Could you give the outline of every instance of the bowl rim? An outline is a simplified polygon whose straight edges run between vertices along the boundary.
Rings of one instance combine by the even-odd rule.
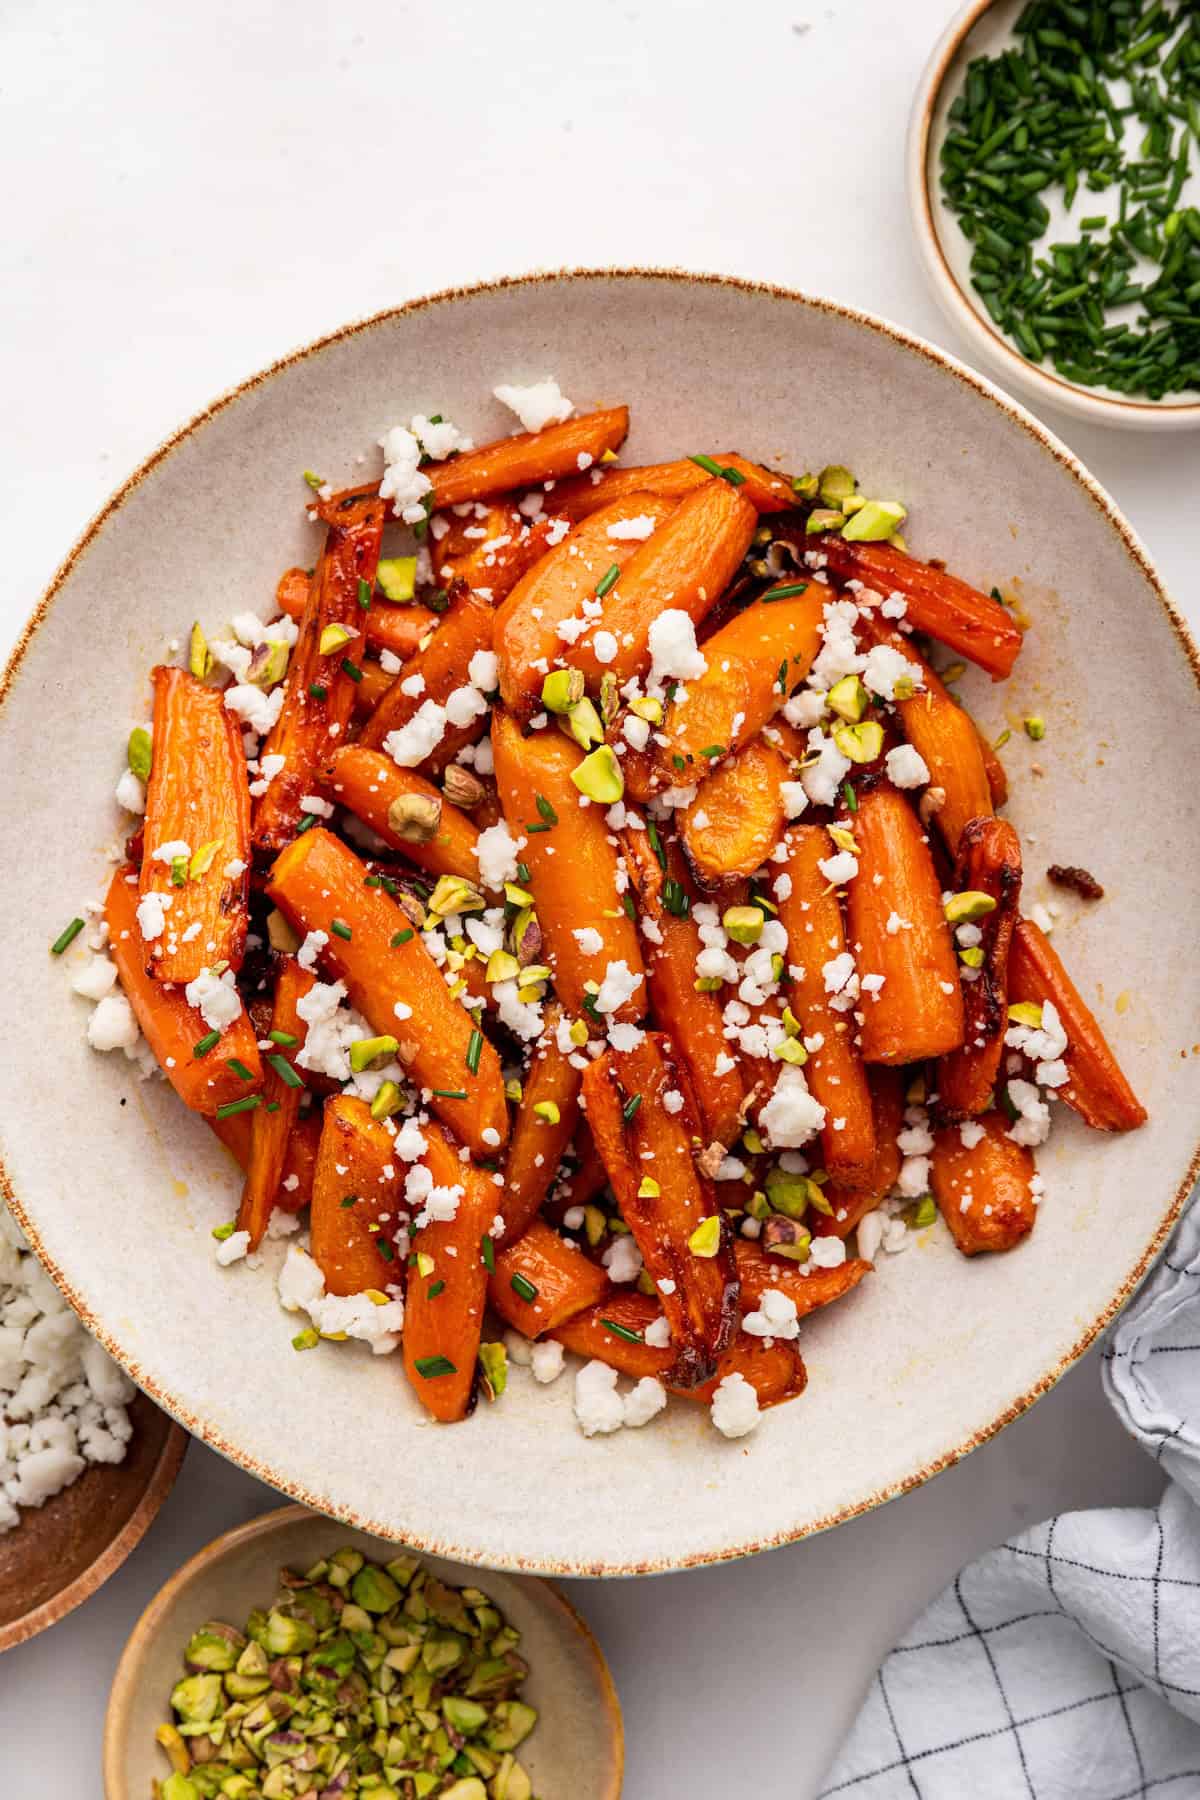
[[[146,1652],[158,1634],[164,1616],[174,1600],[200,1573],[245,1544],[270,1537],[304,1520],[326,1526],[331,1518],[302,1504],[294,1503],[270,1510],[223,1532],[200,1548],[171,1575],[140,1613],[122,1649],[109,1690],[102,1733],[101,1758],[105,1800],[133,1800],[119,1761],[125,1737],[127,1716],[139,1682]],[[625,1739],[622,1704],[604,1652],[588,1622],[555,1583],[540,1576],[499,1570],[510,1578],[542,1589],[569,1627],[579,1636],[594,1668],[599,1699],[612,1734],[613,1781],[600,1800],[620,1800],[624,1777]]]
[[[1200,428],[1200,399],[1177,401],[1136,400],[1088,388],[1029,361],[1002,334],[964,288],[947,257],[936,222],[931,195],[930,157],[933,121],[943,89],[966,38],[984,16],[1002,0],[969,0],[938,38],[920,78],[913,101],[906,145],[906,166],[909,209],[925,274],[945,314],[992,363],[1026,392],[1092,423],[1147,429],[1179,430]]]
[[[737,276],[667,267],[584,266],[498,277],[439,290],[356,319],[287,353],[224,392],[154,449],[113,493],[82,531],[41,597],[0,674],[0,712],[39,625],[89,545],[154,468],[214,417],[281,371],[382,324],[463,299],[556,283],[650,281],[723,290],[784,302],[854,324],[920,358],[981,397],[1053,458],[1077,483],[1146,582],[1176,638],[1200,691],[1200,651],[1138,534],[1097,479],[1052,430],[1004,390],[952,354],[914,332],[866,310],[781,285]],[[1087,1351],[1136,1290],[1158,1256],[1200,1174],[1200,1132],[1186,1170],[1149,1243],[1099,1314],[1083,1327],[1072,1346],[1023,1393],[960,1442],[911,1472],[819,1519],[741,1543],[649,1560],[550,1559],[536,1551],[489,1564],[469,1545],[445,1543],[405,1528],[398,1538],[415,1549],[479,1567],[493,1567],[517,1573],[577,1577],[628,1577],[717,1565],[817,1535],[918,1488],[991,1439],[1050,1390]],[[307,1492],[303,1482],[280,1473],[253,1452],[234,1445],[141,1370],[139,1386],[194,1435],[269,1486],[314,1511],[386,1539],[391,1530]],[[114,1358],[122,1363],[121,1349],[47,1253],[5,1167],[0,1150],[0,1187],[36,1254],[76,1312]]]

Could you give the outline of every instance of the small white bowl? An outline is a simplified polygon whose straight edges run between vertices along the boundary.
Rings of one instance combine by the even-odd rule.
[[[970,245],[941,192],[939,161],[951,103],[959,91],[961,75],[972,58],[994,52],[1013,40],[1013,29],[1026,0],[970,0],[937,42],[917,88],[910,119],[906,158],[909,207],[921,261],[938,303],[951,324],[960,329],[970,348],[1003,382],[1037,406],[1051,406],[1091,423],[1130,429],[1200,430],[1200,393],[1191,389],[1160,401],[1132,398],[1103,387],[1091,388],[1066,380],[1051,367],[1032,364],[993,324],[970,283]]]

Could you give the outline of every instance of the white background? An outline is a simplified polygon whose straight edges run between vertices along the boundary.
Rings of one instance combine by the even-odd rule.
[[[296,0],[211,0],[204,6],[4,0],[0,8],[0,165],[6,172],[0,255],[0,493],[5,522],[0,632],[5,650],[67,547],[119,479],[188,414],[274,356],[349,319],[432,289],[504,272],[572,264],[673,264],[769,279],[866,306],[960,350],[926,292],[909,242],[901,161],[908,104],[921,65],[952,10],[945,0],[740,0],[440,0],[348,0],[327,8]],[[1148,1502],[1158,1490],[1156,1471],[1122,1435],[1100,1397],[1098,1365],[1091,1357],[1025,1420],[921,1492],[825,1537],[735,1567],[635,1583],[569,1584],[608,1653],[626,1710],[629,1800],[754,1793],[756,1800],[811,1797],[879,1656],[963,1559],[1061,1507]],[[175,1566],[219,1531],[273,1504],[270,1492],[194,1444],[177,1488],[143,1546],[88,1607],[0,1663],[0,1766],[7,1792],[99,1800],[98,1735],[111,1671],[137,1613]],[[1193,557],[1197,449],[1187,441],[1108,434],[1050,418],[1144,533],[1177,600],[1200,616]],[[70,780],[70,770],[31,771],[31,778]],[[186,590],[187,569],[163,569]]]

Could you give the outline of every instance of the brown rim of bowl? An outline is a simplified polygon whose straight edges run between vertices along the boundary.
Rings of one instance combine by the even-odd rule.
[[[141,463],[90,522],[64,560],[23,631],[0,679],[0,706],[4,702],[30,642],[58,592],[90,542],[150,471],[205,422],[279,371],[389,319],[483,294],[558,282],[639,280],[718,288],[787,302],[861,326],[950,375],[1023,431],[1073,477],[1150,588],[1178,642],[1200,691],[1200,653],[1136,533],[1095,478],[1045,425],[985,377],[916,334],[863,310],[779,286],[738,277],[666,268],[575,268],[505,277],[435,292],[348,324],[288,354],[226,392],[180,428]],[[1089,1348],[1137,1288],[1162,1247],[1200,1173],[1200,1139],[1186,1172],[1147,1247],[1104,1307],[1065,1354],[1022,1395],[965,1440],[912,1473],[817,1520],[758,1539],[680,1558],[638,1562],[568,1562],[524,1556],[489,1565],[512,1572],[575,1577],[602,1577],[656,1574],[732,1561],[821,1533],[917,1488],[989,1440],[1045,1394]],[[259,1459],[229,1443],[122,1355],[120,1348],[48,1257],[0,1159],[0,1186],[40,1259],[85,1324],[146,1392],[196,1436],[254,1476],[306,1507],[382,1538],[409,1543],[415,1549],[474,1566],[487,1566],[473,1547],[444,1542],[357,1516],[352,1509],[318,1498]]]
[[[279,1528],[310,1518],[325,1524],[329,1516],[300,1504],[292,1504],[260,1515],[217,1536],[199,1550],[173,1574],[142,1611],[126,1641],[113,1676],[106,1707],[102,1741],[102,1772],[105,1800],[130,1800],[127,1784],[117,1762],[120,1750],[118,1731],[134,1695],[135,1679],[133,1662],[158,1629],[161,1618],[176,1595],[198,1570],[223,1556],[228,1549],[259,1537],[268,1537]],[[601,1800],[621,1800],[625,1758],[624,1722],[619,1696],[603,1651],[588,1623],[554,1582],[505,1570],[521,1579],[535,1581],[556,1604],[585,1645],[595,1666],[601,1702],[613,1736],[614,1781]]]
[[[986,335],[997,354],[1028,377],[1043,382],[1048,387],[1145,420],[1200,415],[1200,399],[1188,401],[1129,400],[1114,391],[1095,389],[1071,381],[1026,359],[994,325],[984,309],[980,308],[963,286],[945,254],[930,198],[930,145],[933,117],[952,65],[967,38],[984,14],[991,10],[1000,0],[975,0],[948,28],[947,33],[935,48],[931,62],[922,77],[921,91],[924,96],[919,131],[919,149],[921,222],[952,295],[960,307]]]
[[[190,1436],[179,1423],[172,1419],[150,1479],[137,1505],[122,1528],[90,1566],[54,1596],[30,1612],[0,1628],[0,1654],[30,1640],[83,1604],[119,1569],[149,1529],[176,1481]]]

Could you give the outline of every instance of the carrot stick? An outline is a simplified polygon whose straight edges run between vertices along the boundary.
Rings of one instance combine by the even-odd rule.
[[[535,1216],[558,1171],[559,1165],[578,1125],[581,1073],[557,1044],[557,1027],[565,1015],[556,1003],[545,1008],[543,1035],[536,1045],[513,1122],[499,1205],[505,1219],[504,1244],[521,1236]]]
[[[1064,1058],[1069,1076],[1067,1084],[1057,1090],[1057,1095],[1081,1115],[1090,1126],[1099,1130],[1120,1131],[1134,1129],[1146,1121],[1148,1114],[1131,1089],[1097,1021],[1072,982],[1059,957],[1035,922],[1022,918],[1015,927],[1009,956],[1008,985],[1010,1002],[1053,1003],[1069,1039]]]
[[[963,1037],[963,1009],[957,962],[943,911],[940,884],[926,840],[916,816],[900,793],[888,785],[860,791],[857,814],[851,815],[860,870],[847,886],[847,939],[854,945],[859,976],[883,975],[883,988],[862,998],[861,1054],[864,1061],[904,1064],[943,1054],[961,1044]],[[887,923],[895,914],[899,927],[889,933]]]
[[[1010,792],[1006,770],[990,740],[976,721],[972,720],[978,739],[991,797],[992,810],[997,810],[1006,804]]]
[[[577,473],[581,455],[597,462],[607,452],[617,450],[629,431],[628,407],[618,406],[575,417],[537,432],[521,433],[495,441],[441,463],[428,464],[423,472],[432,483],[431,512],[469,501],[484,501],[499,495]]]
[[[367,872],[358,858],[333,835],[318,826],[294,841],[273,863],[266,891],[298,931],[329,934],[320,956],[333,978],[345,981],[351,1003],[370,1023],[375,1033],[398,1038],[397,1056],[416,1086],[432,1090],[428,1104],[476,1154],[486,1158],[508,1135],[508,1121],[500,1060],[486,1039],[474,1046],[479,1059],[475,1073],[467,1062],[477,1030],[470,1015],[449,993],[440,970],[401,908],[382,888],[366,887]]]
[[[532,1339],[559,1327],[574,1314],[597,1303],[609,1290],[609,1281],[603,1269],[571,1245],[541,1219],[534,1219],[520,1236],[496,1253],[496,1268],[488,1283],[490,1305],[506,1323]]]
[[[594,689],[605,672],[613,674],[620,685],[650,668],[649,636],[651,625],[668,604],[671,610],[684,611],[697,623],[713,608],[735,574],[752,539],[758,517],[751,503],[726,482],[714,480],[688,495],[620,571],[618,579],[604,597],[602,613],[593,626],[567,651],[566,660],[581,671]],[[595,649],[600,632],[615,640],[615,653],[602,662]]]
[[[355,744],[336,751],[321,781],[325,791],[355,814],[416,867],[436,876],[448,874],[479,884],[480,872],[476,848],[480,832],[470,817],[449,803],[435,786],[411,769],[399,769],[386,754]]]
[[[789,1004],[809,1043],[820,1039],[819,1047],[810,1051],[804,1071],[810,1091],[826,1110],[821,1136],[824,1164],[832,1180],[858,1191],[870,1185],[877,1155],[871,1098],[865,1068],[854,1042],[852,1015],[832,1008],[822,969],[847,950],[838,896],[818,865],[836,854],[836,847],[821,826],[793,826],[784,841],[789,853],[783,870],[790,878],[790,895],[778,902],[780,920],[788,934],[788,966],[803,973],[792,977]]]
[[[384,670],[379,662],[366,659],[361,666],[362,679],[357,684],[354,701],[354,720],[365,721],[375,710],[392,684],[395,677]]]
[[[263,1072],[262,1103],[251,1115],[251,1144],[237,1222],[238,1229],[250,1232],[250,1250],[257,1249],[266,1230],[284,1173],[288,1146],[294,1131],[304,1086],[297,1084],[293,1063],[307,1036],[307,1026],[298,1013],[297,1002],[312,989],[316,978],[288,956],[282,961],[275,985],[271,1030],[295,1041],[290,1045],[274,1044]],[[279,1071],[285,1066],[292,1073],[289,1080]]]
[[[248,780],[240,727],[217,690],[207,687],[183,669],[159,665],[154,670],[153,760],[147,790],[140,891],[161,895],[167,911],[161,934],[143,945],[148,968],[160,981],[185,984],[219,961],[240,967],[248,921],[250,818]]]
[[[496,1212],[496,1190],[488,1173],[460,1161],[455,1143],[435,1124],[423,1126],[427,1147],[421,1160],[432,1176],[434,1189],[459,1189],[456,1211],[451,1219],[434,1219],[413,1231],[413,1253],[419,1260],[409,1265],[403,1344],[405,1370],[421,1404],[439,1421],[450,1422],[464,1418],[473,1406],[477,1359],[488,1281],[482,1247]]]
[[[220,1040],[196,1055],[197,1047],[213,1035],[201,1013],[188,1004],[182,987],[158,982],[146,973],[141,935],[137,921],[137,873],[128,864],[116,870],[108,891],[105,908],[112,959],[116,964],[121,985],[146,1040],[175,1091],[190,1109],[211,1116],[218,1108],[260,1091],[262,1068],[253,1027],[245,1011],[221,1031]],[[230,1064],[238,1060],[251,1074],[248,1082]]]
[[[991,1111],[973,1123],[984,1133],[969,1149],[963,1142],[959,1125],[944,1126],[936,1131],[930,1171],[931,1190],[950,1233],[964,1255],[1010,1250],[1033,1230],[1037,1207],[1030,1187],[1036,1169],[1031,1152],[1011,1139],[1004,1115]]]
[[[636,928],[618,904],[618,858],[601,806],[584,804],[570,777],[583,755],[577,746],[550,728],[523,738],[512,716],[498,708],[493,716],[492,747],[505,818],[512,838],[524,841],[521,854],[526,864],[557,994],[572,1017],[595,1016],[587,981],[604,982],[609,963],[622,963],[638,983],[634,995],[615,1010],[612,1017],[633,1022],[646,1007],[644,970]],[[574,932],[594,932],[600,941],[586,935],[582,945]]]
[[[961,836],[954,882],[956,892],[982,892],[996,902],[995,909],[976,923],[982,941],[973,948],[983,952],[976,979],[963,984],[964,1044],[941,1059],[936,1078],[939,1114],[949,1120],[973,1117],[987,1109],[998,1074],[1008,1022],[1008,964],[1012,937],[1018,916],[1022,871],[1020,842],[1010,823],[992,817],[970,820]]]
[[[494,645],[500,662],[500,691],[505,704],[524,720],[541,709],[541,686],[550,670],[561,661],[568,645],[556,628],[568,619],[583,620],[583,601],[591,601],[598,584],[614,565],[621,570],[643,548],[645,540],[620,535],[621,528],[634,520],[649,520],[655,529],[674,511],[674,502],[636,492],[616,500],[560,541],[520,580],[496,612]]]
[[[272,853],[281,849],[294,835],[302,813],[301,798],[315,791],[317,773],[344,737],[353,712],[356,683],[353,676],[362,660],[364,610],[359,603],[360,585],[374,586],[385,508],[377,498],[327,502],[320,510],[327,524],[326,539],[289,665],[282,711],[267,737],[262,755],[283,756],[284,764],[257,800],[252,824],[255,849]]]
[[[282,1178],[275,1197],[275,1210],[298,1213],[310,1204],[322,1116],[315,1111],[298,1119],[287,1143]],[[216,1136],[230,1152],[244,1172],[250,1161],[253,1113],[238,1113],[219,1120],[209,1115],[206,1121]]]
[[[411,658],[363,729],[359,741],[363,748],[383,751],[387,735],[402,728],[430,701],[442,707],[452,693],[468,684],[469,664],[477,652],[491,650],[495,614],[488,603],[468,590],[459,588],[427,645]],[[475,741],[487,726],[485,708],[461,725],[446,723],[434,750],[418,765],[423,773],[439,772],[465,745]]]
[[[834,1268],[820,1268],[813,1265],[799,1266],[787,1259],[769,1256],[755,1241],[738,1238],[735,1242],[736,1261],[741,1288],[740,1304],[745,1312],[757,1309],[765,1292],[773,1287],[793,1300],[800,1318],[838,1299],[851,1290],[871,1271],[871,1264],[859,1258],[851,1258]]]
[[[635,492],[677,500],[716,477],[689,458],[674,462],[622,468],[611,464],[558,483],[552,497],[555,512],[574,521],[588,517],[598,509]],[[712,458],[723,468],[732,468],[744,478],[739,490],[760,513],[786,510],[796,503],[789,479],[732,453]]]
[[[390,603],[375,594],[369,610],[359,622],[367,644],[377,650],[389,650],[404,660],[415,653],[421,640],[437,622],[436,615],[423,605]],[[298,620],[302,618],[309,591],[310,577],[305,570],[290,568],[281,578],[276,591],[276,600],[282,612]]]
[[[711,888],[750,876],[762,865],[781,838],[785,822],[781,783],[788,779],[789,763],[762,738],[749,742],[700,783],[696,797],[682,814],[681,835],[690,865],[701,883]]]
[[[806,1221],[813,1236],[848,1237],[867,1213],[875,1209],[891,1191],[899,1175],[901,1160],[897,1139],[903,1126],[905,1079],[900,1069],[877,1063],[868,1070],[868,1081],[871,1093],[876,1152],[871,1178],[864,1189],[853,1190],[831,1181],[822,1191],[830,1210],[828,1214],[813,1209]]]
[[[744,1077],[725,1040],[722,1003],[717,993],[696,990],[696,958],[703,948],[698,928],[690,913],[696,897],[684,856],[674,838],[659,838],[657,848],[647,832],[629,829],[622,836],[626,864],[637,895],[637,908],[646,962],[649,997],[655,1020],[673,1041],[687,1065],[700,1112],[706,1143],[732,1144],[741,1128],[746,1089]]]
[[[888,543],[850,543],[836,534],[822,534],[807,541],[826,555],[828,568],[843,580],[856,579],[885,596],[898,590],[907,600],[906,620],[915,629],[930,635],[999,679],[1009,676],[1024,639],[1011,614],[999,603],[943,569],[921,562]]]
[[[549,515],[530,522],[509,502],[487,506],[481,519],[473,510],[462,519],[452,514],[446,520],[448,529],[432,546],[436,577],[443,587],[459,579],[493,605],[499,605],[525,573],[545,554],[553,519]]]
[[[607,1187],[608,1177],[585,1122],[581,1120],[572,1149],[577,1164],[556,1192],[555,1199],[561,1198],[564,1205],[586,1206]]]
[[[625,1220],[634,1235],[650,1276],[657,1282],[678,1354],[675,1378],[684,1386],[706,1379],[731,1335],[736,1295],[736,1276],[727,1220],[718,1213],[711,1183],[700,1174],[692,1150],[701,1123],[688,1076],[667,1037],[660,1033],[647,1033],[634,1050],[607,1050],[584,1072],[583,1097],[589,1125]],[[711,1254],[697,1254],[691,1247],[692,1236],[705,1221],[712,1236]],[[672,1114],[662,1102],[669,1091],[682,1096],[683,1107]]]
[[[359,1098],[339,1093],[326,1101],[313,1184],[310,1221],[311,1253],[321,1270],[328,1293],[345,1296],[373,1289],[380,1292],[405,1280],[404,1264],[393,1247],[401,1180],[396,1171],[394,1139],[383,1123],[372,1118],[368,1105]]]

